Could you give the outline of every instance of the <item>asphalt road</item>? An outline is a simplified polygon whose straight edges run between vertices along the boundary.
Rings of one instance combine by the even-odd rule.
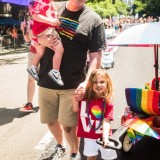
[[[48,130],[46,125],[40,124],[39,119],[39,114],[37,98],[37,92],[38,88],[36,88],[36,94],[34,100],[34,104],[36,112],[31,114],[21,114],[18,110],[26,101],[26,92],[27,74],[26,70],[27,60],[27,53],[16,53],[18,54],[0,55],[0,71],[1,75],[0,82],[0,92],[1,90],[0,99],[0,159],[5,160],[38,160],[42,153],[45,147],[50,145],[50,142],[54,140],[52,137],[48,136]],[[153,48],[121,48],[114,54],[115,60],[115,67],[108,70],[113,80],[114,88],[114,103],[115,105],[114,120],[111,127],[115,130],[120,126],[120,119],[126,106],[126,102],[124,94],[124,89],[127,87],[138,87],[143,88],[145,83],[150,81],[154,76],[154,66],[153,68],[154,61]],[[134,146],[131,153],[121,155],[118,151],[118,156],[117,160],[157,160],[159,155],[158,152],[160,145],[159,141],[149,138],[144,138]],[[83,143],[81,143],[81,154],[83,149]],[[63,160],[67,160],[68,155],[63,158]],[[82,160],[86,160],[86,158],[82,156]],[[47,140],[44,140],[44,137],[47,138]],[[97,159],[100,160],[100,157]]]

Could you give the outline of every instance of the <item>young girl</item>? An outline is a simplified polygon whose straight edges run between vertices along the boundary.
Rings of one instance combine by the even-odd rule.
[[[101,155],[102,159],[106,160],[113,159],[117,158],[116,151],[111,149],[107,149],[103,148],[111,143],[108,138],[111,133],[111,126],[110,121],[114,120],[113,119],[113,103],[112,105],[113,97],[113,90],[112,83],[111,79],[107,73],[106,70],[102,69],[96,69],[91,73],[84,98],[82,101],[78,102],[74,99],[73,105],[73,109],[75,112],[79,111],[79,115],[78,126],[77,136],[80,137],[84,138],[84,149],[83,153],[86,157],[87,155],[87,160],[96,160],[96,158],[98,154],[98,149],[101,153]],[[103,138],[104,146],[101,146],[96,143],[97,138]]]
[[[32,16],[33,20],[32,27],[33,34],[35,37],[31,38],[34,40],[37,53],[33,60],[32,67],[26,70],[38,81],[39,80],[37,67],[41,59],[42,58],[46,47],[45,46],[45,42],[43,45],[43,41],[41,44],[38,43],[37,38],[45,34],[49,35],[48,38],[52,37],[53,36],[58,36],[59,41],[57,45],[55,46],[51,46],[50,48],[55,52],[53,58],[53,68],[48,74],[51,79],[58,84],[58,85],[63,86],[64,84],[61,78],[60,72],[59,72],[62,56],[64,51],[63,46],[61,42],[60,38],[55,28],[59,28],[58,27],[60,24],[59,20],[58,20],[56,8],[54,2],[51,0],[34,0],[34,2],[32,12]]]

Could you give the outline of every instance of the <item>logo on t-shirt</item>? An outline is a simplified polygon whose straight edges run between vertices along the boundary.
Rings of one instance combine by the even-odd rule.
[[[92,107],[91,110],[92,114],[98,119],[100,119],[102,115],[102,112],[99,106],[96,105]]]
[[[87,106],[85,101],[82,101],[81,104],[80,119],[82,123],[83,130],[86,132],[90,132],[91,130],[91,126],[95,126],[95,128],[97,128],[100,122],[100,119],[102,115],[102,112],[99,106],[95,105],[93,106],[91,110],[91,115],[90,113],[88,118],[87,107]],[[103,133],[102,132],[102,126],[94,132],[96,133],[97,134]],[[88,123],[89,121],[90,118],[90,124]]]
[[[77,30],[79,25],[78,21],[73,20],[68,18],[60,17],[60,20],[61,24],[58,29],[59,29],[59,34],[60,34],[72,40],[76,33],[76,29]]]

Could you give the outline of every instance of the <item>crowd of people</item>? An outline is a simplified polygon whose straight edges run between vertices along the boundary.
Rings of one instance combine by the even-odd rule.
[[[113,90],[112,81],[106,70],[101,69],[101,64],[102,50],[106,48],[105,29],[103,21],[100,16],[90,9],[85,4],[86,0],[69,0],[65,2],[57,2],[55,3],[51,0],[36,0],[30,2],[28,7],[31,17],[30,22],[22,22],[21,28],[26,42],[32,41],[28,58],[28,68],[30,68],[33,62],[35,56],[41,52],[43,53],[43,58],[40,58],[40,63],[38,69],[36,68],[38,79],[37,79],[29,72],[28,78],[27,101],[26,105],[19,109],[22,112],[33,112],[34,108],[32,103],[35,87],[35,78],[39,87],[38,100],[40,111],[40,121],[48,126],[48,128],[55,138],[57,142],[54,152],[50,157],[45,157],[45,160],[50,159],[60,159],[68,152],[66,146],[65,137],[69,146],[70,155],[69,160],[81,160],[81,153],[79,151],[80,139],[83,138],[85,139],[84,149],[83,153],[87,158],[87,160],[96,160],[99,150],[101,153],[102,159],[115,159],[117,156],[114,150],[104,148],[110,143],[108,138],[111,133],[111,122],[113,119]],[[60,50],[56,49],[58,45],[64,48],[64,52],[60,59],[57,60],[59,64],[59,69],[63,82],[63,86],[56,83],[47,73],[54,68],[53,63],[56,63],[53,60],[54,56],[60,56],[61,54]],[[87,53],[90,59],[88,71],[86,74],[85,70],[87,55]],[[96,138],[102,138],[105,146],[101,146],[96,143]],[[33,32],[33,28],[36,26],[39,31],[38,33]],[[54,11],[57,11],[58,16],[54,16]],[[58,34],[53,33],[55,29]],[[81,112],[84,112],[84,117],[82,116]],[[86,130],[84,126],[91,129]],[[87,116],[86,110],[88,111],[89,116]],[[85,129],[82,136],[82,129]],[[88,109],[84,109],[83,104]],[[37,48],[36,45],[40,45]],[[97,122],[99,123],[97,128]]]
[[[132,26],[140,24],[147,23],[159,22],[160,18],[158,17],[154,18],[153,16],[143,17],[135,18],[137,17],[131,16],[121,16],[123,17],[118,17],[106,18],[104,19],[104,23],[107,29],[111,29],[110,28],[114,29],[117,34],[117,32],[119,33]]]
[[[15,25],[11,26],[0,26],[0,36],[2,40],[0,46],[0,48],[5,49],[3,48],[8,49],[13,48],[17,47],[15,48],[21,47],[24,43],[23,37],[22,35],[22,31],[21,31],[19,26],[14,26]]]
[[[12,26],[14,25],[10,26],[11,25],[7,26],[0,26],[0,35],[2,36],[6,35],[10,36],[11,34],[11,37],[16,30],[17,35],[18,34],[21,34],[22,33],[19,27],[17,26]]]

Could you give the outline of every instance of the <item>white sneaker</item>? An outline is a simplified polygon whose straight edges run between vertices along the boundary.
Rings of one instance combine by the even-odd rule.
[[[81,160],[81,156],[80,153],[77,153],[76,156],[72,157],[72,155],[69,160]]]
[[[57,145],[55,151],[50,157],[52,160],[61,160],[61,159],[67,152],[67,151],[66,147],[59,145]]]
[[[63,86],[64,84],[61,78],[60,72],[56,72],[52,69],[48,74],[48,75],[52,80],[58,84],[58,85]]]
[[[27,68],[28,73],[37,81],[39,81],[39,79],[37,67],[33,67],[33,66],[29,68]]]

